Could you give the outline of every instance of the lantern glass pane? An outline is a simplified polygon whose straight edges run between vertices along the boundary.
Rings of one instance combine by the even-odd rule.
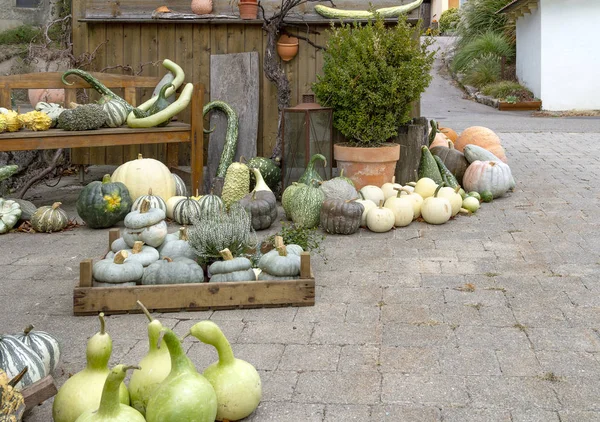
[[[283,166],[284,170],[284,188],[290,185],[292,182],[297,181],[304,171],[306,166],[306,148],[305,113],[301,112],[285,112],[284,115],[284,158]]]
[[[331,167],[330,163],[332,163],[331,148],[332,139],[331,128],[331,111],[329,110],[310,111],[310,135],[309,139],[310,155],[311,156],[315,154],[322,154],[327,159],[327,166],[323,167],[322,163],[317,164],[316,169],[324,180],[331,179]]]

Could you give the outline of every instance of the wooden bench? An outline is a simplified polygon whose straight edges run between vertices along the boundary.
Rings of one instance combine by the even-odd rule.
[[[203,122],[202,111],[204,99],[204,85],[195,83],[191,104],[190,123],[174,122],[163,128],[134,129],[124,126],[117,128],[104,128],[88,131],[66,131],[59,129],[35,132],[23,129],[17,132],[8,132],[0,133],[0,151],[16,151],[70,148],[97,147],[167,143],[166,165],[173,170],[178,169],[178,142],[191,142],[191,192],[201,191],[203,173]],[[15,89],[58,88],[65,89],[65,106],[76,101],[76,89],[91,88],[84,80],[71,75],[67,79],[74,84],[67,86],[61,80],[62,72],[47,72],[5,76],[0,76],[0,107],[10,108],[11,91]],[[98,73],[90,73],[110,89],[120,88],[124,90],[123,98],[132,105],[137,105],[137,89],[154,88],[161,79],[157,77],[134,76]]]

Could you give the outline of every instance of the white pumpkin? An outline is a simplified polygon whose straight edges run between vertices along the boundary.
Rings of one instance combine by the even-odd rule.
[[[166,201],[166,215],[169,219],[173,219],[173,211],[176,205],[181,201],[187,199],[187,197],[183,196],[173,196]],[[193,199],[196,197],[192,197]]]
[[[366,222],[367,226],[371,231],[379,233],[387,232],[393,228],[395,223],[395,216],[393,212],[388,208],[383,208],[383,200],[380,202],[378,207],[373,208],[368,212]]]
[[[418,193],[423,199],[425,199],[433,195],[438,186],[435,181],[426,177],[422,177],[424,178],[419,179],[416,184],[414,188],[414,192]]]
[[[395,183],[395,175],[392,179],[392,182],[384,183],[381,188],[382,191],[384,195],[385,200],[392,197],[396,197],[397,195],[397,191],[401,189],[402,189],[402,185]]]
[[[463,182],[464,186],[467,191],[475,191],[481,193],[485,191],[490,191],[494,198],[501,197],[511,188],[512,182],[512,174],[509,166],[501,161],[496,162],[492,161],[482,161],[476,160],[469,165],[463,177]]]
[[[446,223],[450,218],[452,214],[452,209],[449,199],[437,197],[438,192],[440,188],[439,188],[432,194],[434,195],[424,199],[421,209],[421,214],[424,220],[428,223],[437,225]]]
[[[460,210],[462,206],[463,201],[461,196],[458,192],[459,188],[453,189],[450,187],[442,187],[439,191],[437,195],[440,198],[445,198],[450,202],[452,211],[452,216],[455,216]]]
[[[394,225],[397,227],[404,227],[409,225],[412,221],[414,217],[413,200],[408,198],[408,195],[401,191],[397,191],[397,195],[393,197],[388,198],[385,202],[383,207],[390,209],[393,213],[395,217]]]
[[[149,189],[152,189],[154,195],[159,196],[165,201],[175,195],[175,181],[167,166],[158,160],[147,158],[143,158],[140,153],[137,159],[126,162],[117,168],[111,176],[111,182],[122,182],[128,189],[133,202],[139,197],[147,194]]]
[[[420,218],[421,214],[421,209],[423,202],[423,198],[417,193],[407,190],[406,187],[403,187],[403,191],[407,193],[406,197],[412,201],[413,203],[413,209],[414,219]]]
[[[361,194],[364,199],[368,199],[372,201],[376,204],[380,204],[380,201],[385,201],[385,196],[381,188],[377,186],[371,185],[366,185],[359,190]]]
[[[372,201],[368,199],[358,199],[354,202],[362,204],[364,208],[364,210],[361,217],[361,227],[366,227],[366,219],[368,212],[372,209],[377,207],[377,205]]]

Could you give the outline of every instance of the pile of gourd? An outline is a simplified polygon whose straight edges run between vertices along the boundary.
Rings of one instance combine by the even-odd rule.
[[[56,202],[51,205],[37,208],[31,203],[27,201],[15,199],[8,199],[0,198],[0,234],[5,234],[15,227],[19,221],[29,221],[31,226],[36,232],[43,233],[50,233],[63,230],[69,225],[69,219],[65,211],[60,208],[61,202]]]
[[[110,369],[108,365],[112,351],[112,339],[106,331],[104,314],[100,314],[100,330],[88,340],[85,353],[87,363],[85,368],[71,377],[60,387],[53,404],[53,418],[55,422],[142,422],[180,422],[185,421],[208,422],[228,420],[235,421],[248,417],[257,407],[262,397],[262,388],[260,376],[252,364],[235,357],[228,341],[218,326],[211,321],[201,321],[192,326],[184,338],[191,335],[206,344],[214,346],[220,359],[207,367],[202,374],[197,371],[193,362],[187,357],[181,341],[175,333],[157,320],[138,302],[149,320],[147,327],[149,344],[146,356],[135,366],[116,365]],[[133,370],[128,386],[123,383],[129,370]]]
[[[50,129],[53,120],[45,113],[37,110],[22,114],[2,107],[0,107],[0,133],[7,131],[10,132],[16,132],[23,128],[24,128],[34,131],[44,131]]]

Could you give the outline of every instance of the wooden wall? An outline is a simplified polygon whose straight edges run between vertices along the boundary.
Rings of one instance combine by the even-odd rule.
[[[262,69],[262,56],[267,41],[260,22],[245,22],[238,19],[222,22],[195,21],[188,23],[178,23],[148,18],[154,8],[165,3],[161,0],[144,1],[142,11],[138,5],[142,2],[131,0],[121,0],[118,19],[108,16],[113,9],[110,1],[91,0],[87,3],[81,0],[73,0],[73,12],[75,20],[73,27],[74,54],[94,51],[102,43],[107,42],[98,49],[91,70],[97,71],[110,66],[127,65],[136,69],[143,63],[158,61],[168,58],[179,64],[186,73],[186,82],[201,82],[206,88],[205,102],[213,100],[210,95],[210,55],[256,51],[260,54],[260,100],[258,142],[258,154],[269,156],[275,143],[278,116],[275,86],[264,77]],[[305,93],[311,93],[311,85],[322,68],[323,53],[301,40],[297,57],[284,65],[292,87],[291,105],[297,104]],[[77,164],[119,164],[135,157],[136,148],[109,147],[104,149],[73,150],[72,161]],[[290,33],[300,33],[319,45],[325,45],[327,41],[326,31],[330,24],[327,20],[315,21],[311,11],[305,11],[311,16],[310,25],[298,25],[288,28]],[[163,159],[165,151],[161,146],[139,146],[145,156]],[[161,64],[145,66],[142,75],[161,76],[166,72]],[[168,4],[172,10],[185,12],[189,11],[189,2],[178,0]],[[232,12],[228,1],[214,0],[215,7],[219,13]],[[189,150],[180,146],[180,165],[189,164]],[[378,8],[397,4],[397,0],[374,2]],[[270,0],[264,2],[266,9],[279,2]],[[179,117],[185,121],[189,118],[189,109]],[[121,69],[113,69],[108,72],[121,73]],[[142,93],[145,99],[152,93]],[[205,136],[205,148],[209,140]]]

